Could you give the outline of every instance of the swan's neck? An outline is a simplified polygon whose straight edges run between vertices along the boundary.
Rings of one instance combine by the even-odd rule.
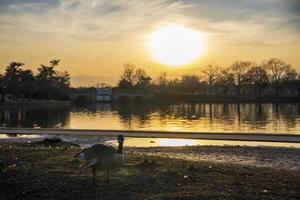
[[[118,148],[117,153],[122,154],[123,154],[123,142],[119,142],[119,144]]]

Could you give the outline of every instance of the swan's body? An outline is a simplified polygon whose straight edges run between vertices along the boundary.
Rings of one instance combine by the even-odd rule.
[[[118,141],[119,145],[117,149],[109,145],[101,144],[96,144],[90,147],[83,150],[83,151],[76,155],[76,157],[80,157],[84,159],[85,159],[86,162],[82,165],[81,170],[82,170],[88,167],[91,167],[93,172],[93,181],[95,182],[96,175],[96,171],[101,170],[105,170],[107,173],[107,178],[106,180],[108,184],[109,182],[109,170],[111,170],[122,166],[124,162],[123,145],[124,139],[122,135],[118,135]]]

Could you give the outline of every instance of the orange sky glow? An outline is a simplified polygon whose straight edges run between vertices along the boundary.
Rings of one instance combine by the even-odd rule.
[[[72,86],[94,86],[99,83],[106,83],[112,85],[116,85],[124,63],[131,63],[146,70],[151,76],[155,76],[162,72],[167,72],[169,77],[174,77],[191,73],[200,73],[201,69],[209,62],[213,61],[221,67],[227,67],[236,60],[244,60],[258,62],[274,57],[280,58],[293,65],[300,72],[299,1],[295,0],[260,0],[246,1],[230,0],[226,1],[216,0],[210,1],[180,0],[125,0],[113,1],[101,0],[97,1],[87,0],[72,0],[68,1],[58,0],[53,1],[19,0],[7,1],[0,1],[0,64],[2,72],[9,62],[14,61],[26,62],[26,68],[35,69],[41,64],[47,64],[51,59],[58,58],[61,62],[57,69],[62,71],[67,70],[71,75]],[[169,58],[171,54],[162,59],[156,59],[153,52],[149,47],[149,34],[173,24],[194,31],[190,34],[200,33],[204,43],[201,52],[187,62],[184,62],[196,47],[191,48],[192,44],[179,46],[188,46],[185,58],[178,58],[179,65],[172,63]],[[189,32],[183,32],[183,36]],[[193,41],[197,40],[196,36]]]

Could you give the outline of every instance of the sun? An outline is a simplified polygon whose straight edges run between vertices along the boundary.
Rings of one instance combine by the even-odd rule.
[[[149,35],[148,42],[148,46],[155,60],[161,63],[171,65],[177,65],[175,66],[189,64],[195,60],[203,53],[204,49],[204,42],[203,35],[199,32],[193,30],[182,25],[176,24],[160,28],[156,30]]]

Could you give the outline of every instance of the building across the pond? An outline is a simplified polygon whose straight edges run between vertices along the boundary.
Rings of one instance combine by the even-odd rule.
[[[69,97],[71,101],[78,102],[91,102],[95,101],[96,97],[96,95],[95,88],[72,88],[70,91]]]
[[[76,102],[108,102],[112,101],[112,88],[108,87],[98,88],[94,88],[94,87],[92,88],[72,88],[70,92],[70,100]]]
[[[152,100],[154,99],[154,93],[146,90],[145,89],[131,88],[133,89],[114,88],[113,93],[113,99],[114,101],[125,102],[138,102]]]
[[[96,102],[108,102],[112,101],[112,88],[108,87],[103,87],[105,88],[96,88]]]
[[[70,92],[70,100],[76,102],[101,102],[122,101],[130,101],[137,102],[146,100],[150,100],[154,98],[154,96],[152,92],[148,92],[143,90],[144,89],[128,89],[114,88],[108,87],[96,88],[92,87],[94,88],[72,88]]]

